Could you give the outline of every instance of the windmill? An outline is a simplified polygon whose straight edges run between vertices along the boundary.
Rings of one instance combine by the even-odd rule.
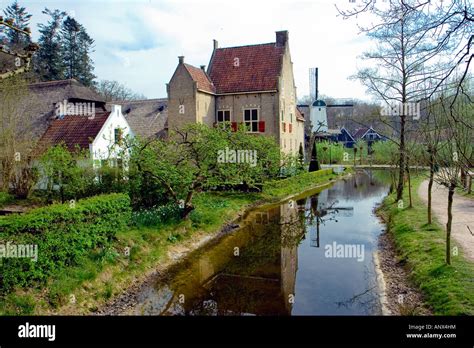
[[[311,153],[309,169],[310,172],[315,171],[320,169],[319,163],[317,157],[317,152],[315,144],[317,138],[328,138],[331,134],[328,129],[327,108],[334,107],[353,107],[353,103],[337,104],[327,105],[325,101],[318,99],[319,95],[318,84],[318,68],[310,68],[309,71],[310,93],[310,106],[309,104],[311,126],[310,145]]]
[[[323,100],[318,100],[318,68],[310,68],[310,99],[311,97],[310,110],[311,130],[313,133],[320,132],[327,132],[328,128],[326,109],[326,104]]]

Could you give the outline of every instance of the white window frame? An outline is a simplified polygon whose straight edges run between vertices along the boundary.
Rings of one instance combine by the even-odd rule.
[[[243,109],[243,121],[246,127],[247,127],[247,123],[250,123],[250,130],[247,129],[247,132],[250,133],[259,133],[259,125],[260,117],[259,112],[260,114],[260,109],[255,107],[249,107]],[[255,110],[257,111],[257,118],[256,120],[252,120],[252,111]],[[246,111],[250,111],[250,118],[251,118],[248,122],[245,118],[245,115]],[[255,123],[256,125],[256,129],[254,132],[252,129],[252,124]]]
[[[231,109],[220,109],[218,110],[217,111],[216,120],[218,124],[221,124],[225,122],[229,122],[230,123],[232,119],[232,113]],[[219,112],[223,112],[224,113],[223,118],[224,119],[223,121],[219,121]],[[225,112],[229,111],[229,120],[225,120]]]

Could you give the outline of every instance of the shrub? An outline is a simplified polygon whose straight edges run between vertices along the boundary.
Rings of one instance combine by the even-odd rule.
[[[182,210],[177,204],[172,203],[165,205],[161,206],[157,206],[147,209],[136,211],[132,213],[132,222],[135,226],[139,227],[150,226],[156,226],[167,223],[171,221],[178,221],[181,217]]]
[[[117,231],[125,229],[130,221],[131,215],[130,200],[127,194],[111,194],[86,199],[73,204],[56,204],[43,208],[33,210],[23,215],[13,215],[0,219],[0,244],[4,245],[8,242],[15,245],[22,244],[38,246],[38,257],[36,262],[28,258],[6,258],[2,259],[0,279],[0,290],[7,292],[17,286],[24,287],[46,282],[48,278],[68,266],[77,265],[82,256],[96,248],[109,246]]]
[[[13,200],[13,197],[7,193],[3,192],[0,192],[0,207],[9,203]]]
[[[342,144],[324,141],[317,143],[317,150],[318,158],[321,163],[329,164],[329,162],[334,163],[341,163],[343,159],[343,152],[349,152],[349,150],[345,148]]]

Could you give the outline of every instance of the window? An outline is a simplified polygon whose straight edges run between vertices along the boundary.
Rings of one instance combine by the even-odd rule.
[[[282,109],[281,114],[281,120],[284,121],[284,113]]]
[[[114,140],[115,144],[120,144],[122,141],[122,129],[118,128],[115,128],[114,131]]]
[[[258,109],[247,109],[245,110],[244,111],[244,120],[246,127],[249,132],[258,132],[259,130],[258,113]]]
[[[290,123],[293,123],[293,115],[294,114],[290,113]]]
[[[222,122],[230,122],[230,110],[219,110],[217,113],[217,122],[221,123]]]

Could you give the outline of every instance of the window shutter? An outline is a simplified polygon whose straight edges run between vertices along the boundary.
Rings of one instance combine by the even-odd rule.
[[[282,123],[283,132],[286,132],[286,124],[287,123],[283,122]]]
[[[289,127],[289,133],[292,133],[292,125],[290,122]]]
[[[265,133],[265,121],[259,121],[258,126],[259,132],[263,133],[264,131]]]
[[[233,132],[236,132],[237,130],[237,122],[231,122],[231,128]]]

